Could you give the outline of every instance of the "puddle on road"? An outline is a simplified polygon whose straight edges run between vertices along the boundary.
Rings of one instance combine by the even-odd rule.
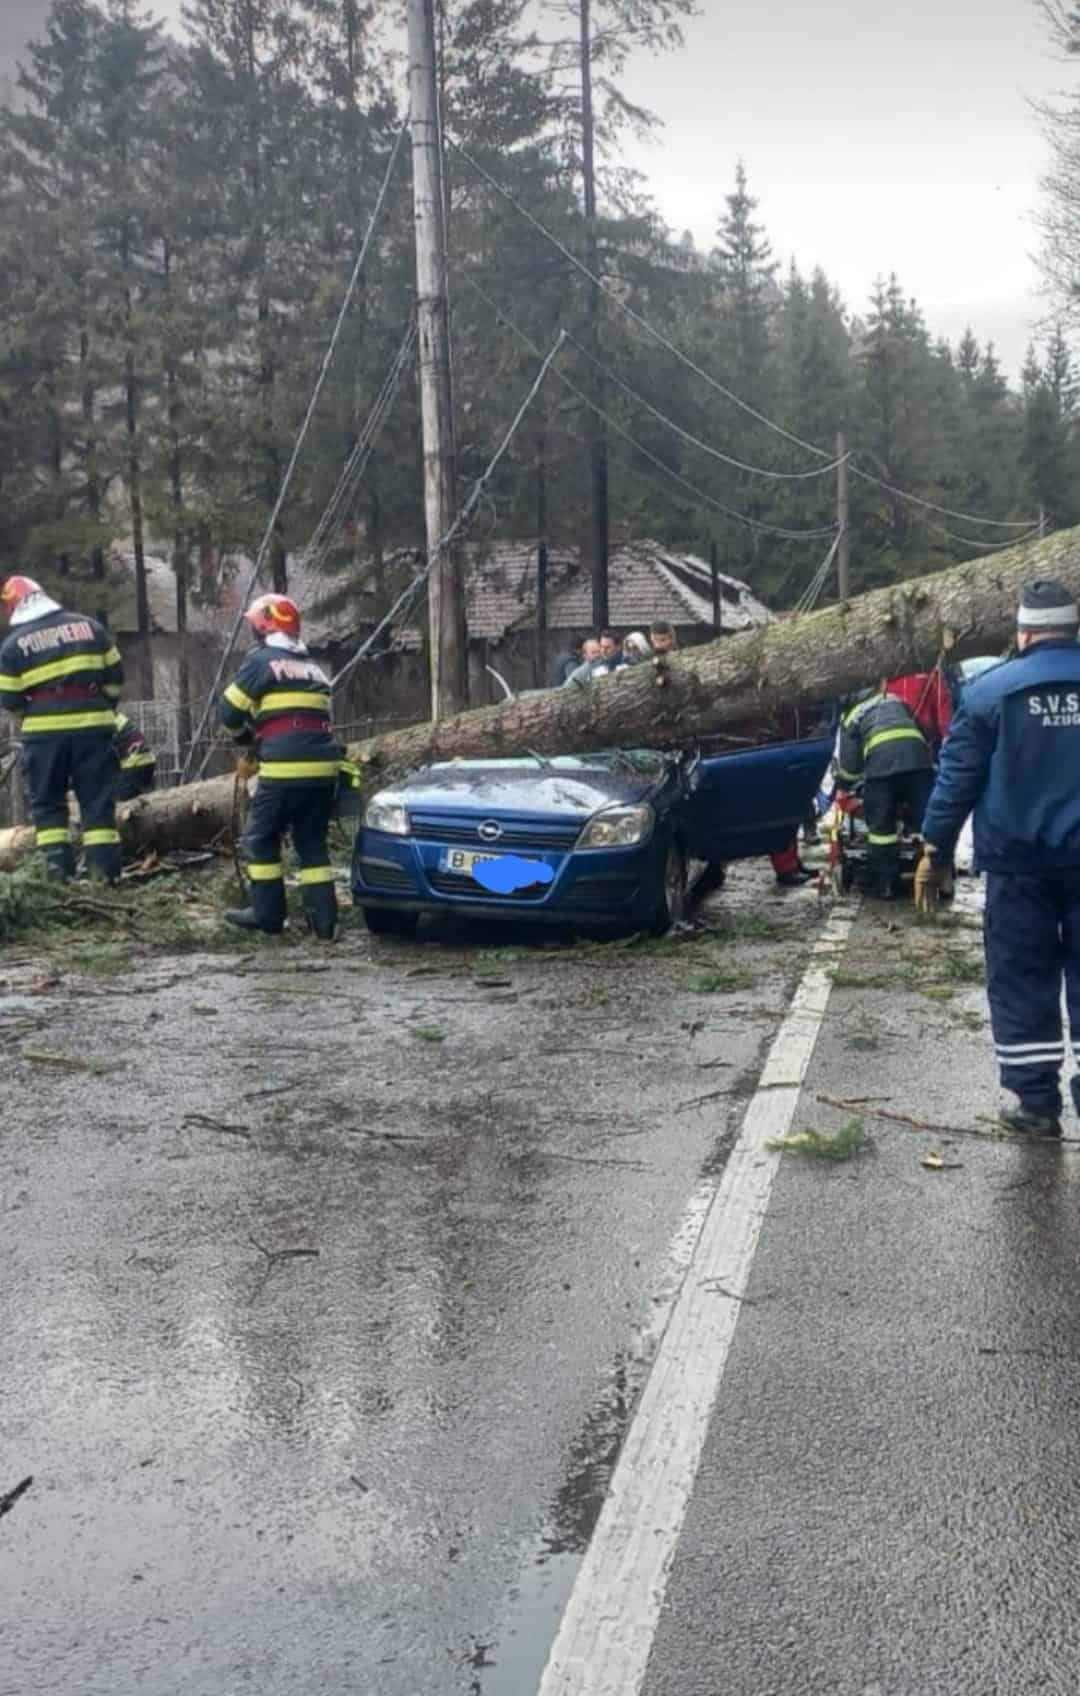
[[[562,1616],[602,1508],[626,1433],[693,1255],[719,1182],[719,1171],[699,1182],[669,1247],[661,1278],[651,1296],[647,1320],[636,1329],[630,1351],[617,1357],[605,1389],[570,1448],[564,1480],[557,1493],[544,1528],[523,1557],[517,1581],[509,1593],[505,1622],[492,1639],[470,1689],[471,1696],[528,1696],[537,1689]]]
[[[506,1621],[494,1639],[471,1687],[472,1696],[526,1696],[538,1687],[546,1659],[601,1509],[610,1480],[645,1374],[646,1362],[619,1357],[601,1399],[587,1417],[581,1433],[572,1446],[563,1482],[551,1507],[549,1520],[522,1562],[519,1577],[509,1594]]]

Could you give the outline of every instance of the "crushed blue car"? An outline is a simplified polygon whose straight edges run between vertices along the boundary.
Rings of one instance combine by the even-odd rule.
[[[682,916],[690,892],[704,881],[719,882],[728,863],[785,848],[808,813],[832,752],[832,730],[817,737],[732,752],[605,751],[571,756],[462,760],[428,765],[368,799],[355,840],[352,870],[353,897],[373,933],[408,933],[423,914],[555,923],[579,927],[629,927],[662,933]]]

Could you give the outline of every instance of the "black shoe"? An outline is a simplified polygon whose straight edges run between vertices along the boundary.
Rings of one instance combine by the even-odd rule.
[[[777,874],[775,881],[778,888],[802,888],[805,880],[798,871],[793,870]]]
[[[258,923],[253,908],[227,910],[224,914],[225,921],[237,928],[249,931],[261,930],[268,934],[280,934],[280,929],[270,930]]]
[[[1063,1135],[1060,1118],[1030,1110],[1021,1103],[1014,1107],[999,1109],[998,1117],[1001,1123],[1012,1131],[1033,1136],[1048,1138],[1059,1138]]]

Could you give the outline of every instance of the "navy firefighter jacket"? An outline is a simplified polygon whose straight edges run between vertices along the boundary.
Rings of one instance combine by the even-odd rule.
[[[287,648],[267,643],[255,646],[222,696],[221,721],[239,743],[255,742],[261,780],[336,783],[344,751],[332,733],[330,709],[331,684],[324,671],[299,642]]]
[[[0,646],[0,707],[22,718],[22,735],[65,735],[75,732],[92,732],[112,737],[115,726],[115,707],[124,678],[121,657],[107,631],[95,619],[56,607],[42,616],[13,627]]]
[[[1014,659],[992,668],[968,686],[943,748],[938,777],[923,822],[924,839],[950,855],[965,819],[973,808],[976,869],[994,872],[1029,873],[1080,867],[1080,645],[1072,637],[1038,642]]]

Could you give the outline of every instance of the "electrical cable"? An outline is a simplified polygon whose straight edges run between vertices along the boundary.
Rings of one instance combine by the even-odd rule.
[[[317,570],[323,565],[358,486],[365,472],[379,435],[415,346],[417,331],[414,319],[409,325],[376,399],[314,531],[301,557],[305,564]]]
[[[808,480],[833,473],[851,457],[846,453],[825,464],[806,471],[790,472],[770,469],[743,462],[715,448],[681,427],[600,360],[572,335],[568,335],[568,340],[582,356],[593,364],[614,385],[620,388],[639,405],[688,443],[721,462],[739,471],[773,480],[786,481]]]
[[[407,116],[397,133],[369,222],[346,289],[345,295],[276,499],[218,666],[211,684],[207,705],[191,739],[180,780],[181,784],[187,783],[195,749],[205,730],[227,664],[243,621],[246,604],[260,576],[305,442],[349,311],[386,198],[409,121]],[[208,747],[199,771],[205,770],[210,753]]]
[[[332,694],[367,655],[377,640],[402,612],[410,610],[436,562],[450,547],[470,521],[486,491],[487,485],[509,447],[521,423],[540,390],[547,375],[566,340],[566,332],[560,332],[541,365],[510,426],[482,474],[478,477],[466,501],[456,517],[428,554],[424,564],[376,628],[332,680]]]
[[[818,539],[835,534],[835,524],[807,530],[795,530],[756,520],[721,502],[696,486],[646,448],[559,369],[554,373],[560,382],[607,424],[608,428],[625,441],[639,454],[695,498],[727,517],[758,532],[793,540]],[[537,357],[539,352],[531,338],[514,323],[468,272],[462,272],[464,278],[485,303]],[[563,331],[563,341],[570,337]]]
[[[830,459],[828,453],[776,424],[700,367],[687,355],[631,307],[531,213],[513,194],[471,156],[454,137],[447,135],[446,139],[467,164],[522,216],[578,270],[595,287],[661,346],[729,401],[772,431],[821,459]]]
[[[850,468],[852,475],[876,486],[899,498],[910,501],[924,508],[952,518],[993,528],[1023,530],[1038,526],[1037,520],[1027,519],[1020,521],[1003,521],[984,518],[976,515],[942,506],[891,484],[861,469],[853,459]]]
[[[458,142],[448,134],[446,140],[474,171],[596,288],[633,322],[682,364],[725,398],[771,431],[823,460],[832,458],[828,452],[776,423],[733,392],[703,368],[626,302],[581,260]],[[999,521],[940,507],[908,491],[903,490],[859,468],[852,459],[851,473],[895,495],[950,516],[993,528],[1024,529],[1031,521]]]

